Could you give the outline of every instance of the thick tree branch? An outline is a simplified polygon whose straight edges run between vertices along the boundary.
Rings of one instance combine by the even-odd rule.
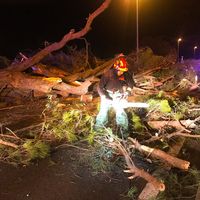
[[[161,150],[155,148],[151,148],[147,146],[143,145],[142,145],[137,141],[135,139],[129,138],[133,144],[133,147],[141,152],[142,152],[148,155],[150,154],[151,157],[156,158],[168,163],[169,164],[174,167],[176,167],[180,169],[187,170],[188,170],[190,163],[190,162],[177,158],[168,154]]]
[[[48,46],[42,50],[32,57],[29,58],[23,62],[22,62],[18,64],[14,64],[8,67],[7,70],[22,71],[26,70],[28,68],[33,65],[37,63],[46,56],[50,53],[52,52],[60,49],[66,45],[66,43],[72,40],[82,37],[90,30],[93,20],[105,10],[109,5],[111,1],[112,0],[105,0],[104,3],[91,14],[89,16],[86,23],[85,27],[81,30],[77,32],[74,31],[76,30],[72,30],[68,33],[58,42],[56,42]]]

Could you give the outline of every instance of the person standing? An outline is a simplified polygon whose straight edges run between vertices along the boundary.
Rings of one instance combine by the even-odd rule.
[[[96,118],[95,129],[100,129],[105,127],[108,122],[108,113],[111,107],[113,107],[116,113],[116,123],[117,125],[124,134],[128,129],[128,118],[126,113],[121,103],[122,102],[126,99],[131,92],[132,89],[135,83],[133,79],[133,78],[128,71],[128,68],[126,59],[124,55],[120,54],[116,59],[114,63],[110,69],[103,74],[101,78],[97,89],[101,99],[100,104],[100,110]]]

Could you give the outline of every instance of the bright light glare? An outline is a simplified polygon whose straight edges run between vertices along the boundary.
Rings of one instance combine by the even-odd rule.
[[[149,104],[141,102],[128,102],[128,101],[124,99],[125,100],[113,100],[113,103],[112,104],[115,110],[119,110],[123,108],[133,107],[138,108],[148,108],[149,106]]]
[[[196,74],[195,79],[195,83],[198,83],[198,76]]]
[[[179,37],[178,42],[181,42],[182,40],[182,38],[180,38]]]

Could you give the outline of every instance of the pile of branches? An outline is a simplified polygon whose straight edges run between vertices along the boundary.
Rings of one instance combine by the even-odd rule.
[[[93,126],[97,112],[97,98],[90,102],[86,101],[81,107],[80,98],[89,93],[89,87],[99,81],[100,76],[113,65],[115,58],[104,61],[95,59],[95,66],[90,65],[87,48],[86,48],[83,65],[77,59],[71,60],[74,67],[66,70],[53,66],[49,66],[43,60],[65,46],[67,42],[83,36],[89,31],[91,24],[95,17],[105,10],[110,3],[110,0],[106,0],[103,4],[88,17],[85,27],[80,31],[76,32],[72,30],[63,37],[61,41],[46,45],[46,47],[31,57],[20,53],[20,62],[13,62],[6,68],[0,70],[0,93],[4,97],[14,89],[23,95],[32,95],[31,97],[45,96],[50,96],[50,105],[47,101],[46,108],[42,114],[41,123],[36,127],[28,127],[17,131],[9,129],[5,132],[1,125],[0,146],[1,159],[6,162],[16,162],[26,163],[37,158],[43,158],[49,155],[51,146],[55,141],[68,142],[78,141],[82,139],[86,140],[90,143],[97,142],[108,146],[115,151],[117,155],[122,155],[125,159],[128,173],[132,175],[130,178],[141,177],[148,182],[139,197],[141,199],[146,199],[156,197],[158,193],[165,190],[165,183],[143,169],[138,168],[131,157],[131,153],[133,149],[138,151],[145,156],[152,156],[153,161],[161,160],[165,165],[163,168],[165,172],[175,167],[181,170],[188,170],[190,163],[177,157],[183,146],[186,138],[199,138],[200,110],[198,97],[189,97],[191,91],[198,95],[199,87],[199,83],[196,74],[188,64],[175,64],[173,57],[168,57],[154,56],[149,48],[141,50],[139,57],[140,63],[135,63],[135,54],[128,55],[128,61],[136,83],[129,101],[144,101],[148,102],[150,106],[145,116],[135,115],[138,110],[131,109],[127,110],[131,115],[131,130],[130,134],[131,138],[127,141],[114,136],[104,137],[93,130]],[[72,107],[73,102],[66,102],[58,103],[58,96],[70,99],[71,95],[75,95],[72,100],[78,100],[80,104],[77,103],[77,108]],[[30,134],[18,134],[28,130]],[[182,70],[187,69],[187,74]],[[167,144],[167,151],[165,148]]]
[[[2,132],[0,136],[0,152],[1,160],[5,162],[19,164],[28,164],[36,159],[49,156],[52,148],[56,149],[60,146],[70,146],[81,149],[84,141],[91,145],[84,145],[84,149],[90,149],[92,144],[96,153],[95,145],[100,144],[108,147],[115,157],[124,157],[126,167],[125,172],[132,174],[129,178],[142,177],[147,183],[140,195],[140,199],[146,199],[156,196],[166,188],[164,179],[162,179],[171,168],[177,168],[180,170],[185,171],[189,170],[190,162],[177,157],[180,153],[187,138],[199,138],[199,126],[200,122],[199,113],[199,102],[196,102],[192,97],[185,102],[176,100],[172,102],[164,96],[145,97],[150,106],[145,116],[140,114],[141,110],[137,110],[132,108],[126,111],[129,112],[131,129],[130,132],[130,137],[126,140],[118,136],[113,119],[110,120],[114,123],[109,125],[113,127],[110,134],[107,127],[101,132],[94,131],[93,127],[95,122],[95,117],[97,113],[97,102],[94,101],[86,103],[82,103],[78,98],[75,103],[74,98],[70,100],[70,98],[63,100],[54,96],[50,95],[47,102],[45,100],[45,109],[41,111],[40,122],[17,130],[11,130],[6,124],[2,128]],[[133,159],[136,151],[140,153],[147,162],[156,163],[158,169],[162,168],[163,170],[159,175],[159,179],[156,175],[156,170],[150,172],[137,165]],[[106,159],[100,157],[99,160]]]

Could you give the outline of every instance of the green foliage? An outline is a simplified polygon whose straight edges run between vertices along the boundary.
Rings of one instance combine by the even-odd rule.
[[[150,109],[157,109],[155,110],[159,111],[164,114],[166,113],[170,113],[172,110],[169,104],[168,100],[152,99],[151,98],[148,102],[149,106],[150,104]]]
[[[189,112],[190,107],[191,107],[195,106],[194,101],[194,99],[189,97],[187,101],[174,100],[173,103],[173,115],[172,115],[174,119],[179,120],[185,118],[186,116],[189,117],[194,118],[199,116],[199,112],[197,111],[198,112],[193,111],[195,112]]]
[[[94,117],[90,115],[87,111],[82,108],[84,107],[76,108],[72,108],[69,110],[60,112],[58,109],[59,114],[56,116],[58,117],[53,117],[53,120],[49,123],[49,127],[55,138],[60,139],[58,140],[66,139],[70,142],[72,142],[76,141],[81,138],[86,137],[86,141],[87,139],[89,143],[93,143],[92,142],[94,135],[93,129],[94,123]]]
[[[20,147],[17,149],[10,147],[2,145],[0,145],[0,158],[2,158],[7,161],[11,164],[15,165],[20,164],[28,164],[33,160],[43,158],[47,158],[45,157],[49,156],[50,149],[49,145],[40,140],[35,139],[29,140],[31,139],[27,139],[22,145],[22,148]]]
[[[57,123],[51,124],[51,130],[55,138],[60,140],[65,139],[66,139],[70,142],[78,141],[76,140],[78,139],[73,130],[72,127],[68,126],[67,125],[67,124],[62,122],[61,120],[60,123],[59,121],[57,125]]]
[[[49,99],[49,106],[51,109],[52,115],[51,120],[48,121],[48,126],[47,126],[50,133],[57,139],[62,142],[66,140],[69,142],[74,142],[82,139],[87,141],[90,145],[94,143],[94,140],[96,132],[93,130],[94,122],[94,116],[86,109],[84,104],[82,103],[70,104],[67,106],[67,110],[59,109],[58,103],[53,101],[54,100]]]
[[[157,200],[163,200],[167,199],[167,200],[182,199],[194,199],[196,195],[197,190],[200,183],[200,173],[198,170],[194,169],[191,169],[187,172],[179,172],[181,171],[175,172],[171,172],[165,177],[166,191],[163,191],[165,192],[159,194],[158,198],[155,199]]]
[[[168,100],[161,100],[160,103],[160,111],[163,113],[170,113],[171,112],[171,108],[168,102]]]
[[[67,140],[70,142],[74,142],[78,140],[78,139],[74,132],[68,131],[67,131],[65,135],[66,135]],[[65,132],[64,131],[64,133],[65,133]]]
[[[175,120],[179,120],[183,118],[184,115],[182,113],[178,112],[174,114],[174,118]]]
[[[140,131],[138,130],[143,130],[144,127],[142,123],[141,124],[141,120],[139,116],[134,113],[133,112],[132,117],[131,119],[135,130]]]
[[[136,200],[136,196],[138,192],[137,188],[134,186],[132,186],[128,191],[126,197],[130,198],[131,199],[135,199]]]
[[[50,155],[49,154],[50,149],[49,145],[40,140],[27,140],[23,145],[23,147],[25,150],[27,154],[27,159],[28,161],[33,160],[39,158],[44,158]]]
[[[20,151],[10,147],[1,146],[0,149],[0,158],[2,158],[9,162],[10,164],[17,165],[18,163],[22,163],[23,161],[22,155]]]
[[[162,98],[164,94],[164,93],[161,89],[161,92],[160,90],[157,96],[158,98]]]
[[[17,165],[18,163],[22,163],[23,161],[23,159],[21,151],[18,149],[17,149],[10,147],[2,145],[0,145],[0,159],[2,159],[10,163],[10,164]]]
[[[92,130],[86,138],[86,139],[91,146],[94,142],[94,140],[96,133],[96,132]]]

